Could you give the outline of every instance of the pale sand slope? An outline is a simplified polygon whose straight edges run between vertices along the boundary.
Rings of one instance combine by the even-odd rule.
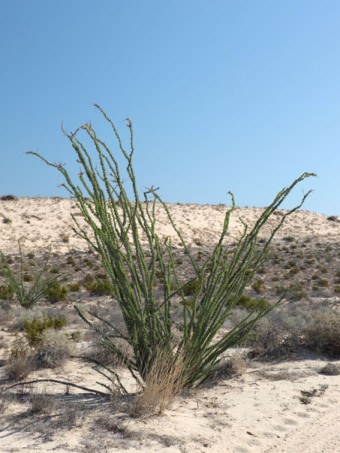
[[[101,429],[99,425],[93,424],[92,416],[77,421],[72,428],[48,430],[53,420],[46,417],[44,429],[38,429],[30,417],[15,419],[16,414],[5,414],[0,422],[0,452],[69,452],[164,452],[269,453],[333,453],[340,450],[340,376],[325,376],[317,373],[326,362],[325,358],[311,356],[276,364],[253,364],[243,376],[221,381],[214,387],[204,389],[176,398],[172,407],[161,416],[148,419],[134,419],[102,409],[100,402],[96,416],[103,411],[103,417],[121,425],[121,431]],[[7,254],[17,253],[17,240],[25,236],[25,250],[44,250],[49,246],[58,253],[66,253],[72,249],[87,250],[88,246],[71,232],[72,220],[69,212],[76,212],[75,201],[65,199],[23,198],[16,201],[0,201],[0,216],[11,221],[4,224],[0,218],[0,250]],[[185,238],[192,242],[200,241],[205,245],[210,245],[216,240],[220,231],[226,208],[221,206],[171,205],[170,209]],[[280,233],[280,237],[291,236],[302,238],[311,237],[316,240],[334,243],[340,241],[340,222],[327,220],[326,216],[300,210],[292,216]],[[89,366],[75,360],[69,360],[63,369],[34,372],[33,378],[54,377],[94,387],[99,377]],[[241,216],[249,224],[253,224],[262,210],[253,208],[236,209],[231,222],[230,233],[232,238],[238,237],[242,226],[236,217]],[[175,237],[170,229],[164,213],[160,213],[160,235]],[[305,391],[314,392],[307,405],[300,400]],[[76,391],[71,391],[70,410],[77,402]],[[62,393],[64,389],[51,385],[47,391]]]
[[[73,223],[70,213],[78,213],[76,202],[70,199],[50,198],[21,198],[15,201],[0,201],[0,222],[4,219],[9,219],[10,223],[0,223],[1,233],[0,243],[1,249],[4,253],[12,253],[18,246],[17,241],[22,237],[26,238],[25,249],[45,249],[52,245],[52,250],[61,253],[67,252],[71,249],[86,250],[88,245],[73,233],[72,229]],[[185,240],[194,245],[196,240],[207,246],[214,244],[219,236],[227,208],[223,206],[172,204],[168,206],[175,222],[179,226]],[[327,216],[307,211],[298,211],[288,217],[285,224],[277,236],[278,238],[290,235],[299,238],[313,237],[316,241],[319,237],[330,242],[339,240],[340,234],[340,218],[335,221],[327,220]],[[263,210],[259,208],[237,208],[232,215],[230,223],[229,236],[231,240],[238,237],[244,228],[239,219],[242,218],[249,226],[253,225]],[[156,210],[158,222],[157,231],[161,237],[170,237],[175,245],[180,243],[167,218],[166,214],[161,206],[157,206]],[[267,234],[276,225],[281,215],[270,218],[262,233]],[[76,219],[82,220],[80,216]]]

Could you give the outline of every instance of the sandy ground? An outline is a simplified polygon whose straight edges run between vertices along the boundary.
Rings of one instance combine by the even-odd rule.
[[[161,415],[148,418],[131,418],[118,402],[107,402],[97,397],[85,395],[76,389],[71,389],[69,394],[65,394],[65,385],[40,384],[40,390],[53,397],[48,404],[60,404],[52,414],[30,415],[28,390],[22,391],[18,388],[6,393],[14,399],[0,407],[0,452],[132,452],[207,452],[264,453],[268,452],[332,453],[340,450],[340,376],[330,376],[319,374],[320,369],[330,360],[326,357],[310,354],[298,354],[283,361],[262,363],[258,361],[251,362],[244,373],[225,380],[220,380],[213,385],[185,393],[176,398],[172,406]],[[77,213],[76,201],[67,199],[23,198],[14,201],[0,201],[0,250],[8,256],[18,253],[18,240],[24,237],[25,252],[32,251],[37,255],[49,247],[60,256],[70,253],[88,251],[88,245],[73,233],[70,212]],[[339,248],[328,264],[340,272],[339,262],[334,257],[339,257],[340,218],[329,219],[325,216],[307,211],[298,211],[288,219],[277,240],[293,236],[296,240],[322,244],[325,250]],[[170,209],[185,238],[195,246],[209,247],[217,240],[226,210],[226,206],[171,205]],[[88,365],[78,359],[69,359],[61,369],[35,371],[30,378],[55,378],[97,388],[98,374]],[[8,320],[2,319],[0,323],[0,384],[2,389],[9,385],[3,371],[9,346],[16,335]],[[238,237],[242,230],[240,215],[248,225],[253,225],[262,210],[255,208],[238,208],[233,215],[230,227],[230,242]],[[177,240],[170,227],[164,214],[159,210],[159,229],[162,236],[171,236],[175,245]],[[335,307],[339,307],[339,297],[329,294],[327,300]],[[85,340],[78,343],[78,349],[89,347]],[[278,220],[274,218],[267,226],[272,228]],[[86,292],[82,301],[86,303]]]

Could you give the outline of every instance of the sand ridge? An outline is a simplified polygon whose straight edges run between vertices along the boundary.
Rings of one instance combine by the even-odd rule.
[[[70,425],[64,424],[56,417],[42,416],[32,420],[27,413],[23,415],[18,404],[17,412],[1,414],[0,452],[55,452],[59,453],[82,452],[153,452],[182,453],[197,452],[226,453],[315,453],[340,451],[340,376],[327,376],[318,373],[329,359],[315,355],[293,357],[281,362],[254,362],[245,373],[192,392],[188,392],[176,398],[171,408],[159,417],[133,419],[120,412],[114,405],[107,411],[102,402],[92,398],[86,399],[74,388],[65,396],[65,387],[45,384],[43,389],[54,394],[57,399],[63,400],[69,414],[73,411],[78,414]],[[21,198],[11,201],[0,201],[0,250],[7,255],[18,254],[18,239],[24,238],[25,253],[29,251],[39,254],[51,247],[52,252],[61,256],[71,253],[87,253],[88,245],[72,231],[73,223],[70,212],[77,214],[76,200],[56,198]],[[192,246],[209,247],[218,239],[226,210],[225,206],[171,204],[169,208],[184,237]],[[278,236],[278,241],[291,236],[298,241],[309,240],[331,248],[340,243],[340,222],[337,217],[330,219],[323,215],[306,211],[296,211],[287,221]],[[55,378],[95,387],[99,377],[90,365],[72,357],[61,369],[35,371],[34,378]],[[234,242],[242,231],[241,217],[251,227],[263,210],[259,208],[237,208],[231,220],[229,241]],[[161,237],[170,236],[175,245],[178,241],[160,205],[157,209],[159,233]],[[0,320],[0,334],[3,344],[14,340],[15,332],[10,330],[4,320]],[[87,407],[95,407],[96,416],[103,412],[102,419],[94,421],[91,410],[86,410],[90,415],[85,418],[77,410],[77,404],[82,404],[82,411]],[[83,293],[81,302],[101,306],[109,303],[108,298],[87,300],[87,294]],[[280,217],[280,211],[269,222],[262,235],[268,234]],[[87,341],[81,341],[78,346],[81,350],[88,347]],[[2,362],[6,357],[6,347],[0,350]],[[302,398],[307,391],[313,396],[307,400]],[[339,299],[332,297],[333,304],[339,304]],[[1,374],[1,385],[7,385]],[[66,310],[67,304],[60,307]]]

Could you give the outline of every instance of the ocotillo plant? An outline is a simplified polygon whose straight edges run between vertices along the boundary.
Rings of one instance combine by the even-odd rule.
[[[269,246],[275,234],[288,216],[301,207],[309,193],[304,195],[299,205],[283,214],[279,222],[261,248],[256,247],[259,232],[297,184],[313,174],[305,172],[288,187],[279,192],[272,203],[265,209],[251,231],[244,223],[244,231],[229,259],[225,258],[224,240],[228,233],[230,217],[235,208],[234,196],[230,193],[232,206],[226,212],[223,226],[218,240],[210,255],[203,264],[199,267],[180,231],[180,226],[175,224],[168,206],[163,202],[156,189],[150,188],[141,197],[138,190],[133,164],[134,142],[132,123],[127,120],[130,135],[129,150],[126,150],[114,124],[100,106],[95,105],[112,129],[118,149],[126,163],[127,182],[123,179],[117,156],[104,141],[99,138],[91,124],[85,124],[72,133],[64,132],[71,143],[81,167],[78,183],[73,181],[65,166],[51,162],[36,152],[28,152],[43,160],[46,164],[57,169],[64,177],[64,187],[76,201],[83,217],[93,232],[93,237],[89,235],[74,215],[75,230],[101,257],[112,288],[113,303],[119,303],[126,329],[122,332],[113,324],[94,313],[77,310],[83,319],[101,333],[102,344],[121,359],[136,378],[140,377],[145,380],[155,361],[165,354],[167,363],[176,367],[180,359],[182,368],[181,377],[183,386],[192,386],[204,380],[216,369],[222,354],[229,348],[242,342],[256,321],[263,317],[271,308],[261,303],[231,330],[218,336],[225,320],[231,314],[246,286],[266,258]],[[156,204],[162,206],[189,260],[194,278],[196,290],[192,297],[186,298],[188,282],[181,282],[170,240],[161,240],[156,227]],[[98,165],[94,165],[90,152],[79,138],[81,132],[92,143]],[[161,300],[157,296],[154,283],[160,269],[164,287]],[[123,340],[131,347],[133,354],[126,354],[121,345]],[[100,323],[105,324],[106,330],[100,329]],[[180,297],[181,303],[175,303]],[[128,196],[130,190],[133,196]]]

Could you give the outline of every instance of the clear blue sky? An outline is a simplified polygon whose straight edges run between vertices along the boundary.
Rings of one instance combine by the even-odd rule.
[[[27,150],[38,151],[51,160],[66,163],[71,172],[77,172],[73,151],[60,129],[61,121],[69,131],[90,119],[100,134],[104,123],[92,103],[100,103],[126,137],[125,119],[129,115],[134,125],[136,148],[136,171],[140,186],[160,185],[160,193],[167,202],[228,203],[227,191],[232,190],[239,206],[263,206],[269,203],[276,193],[304,171],[316,172],[319,176],[302,183],[285,207],[292,206],[307,189],[315,189],[304,209],[331,215],[340,215],[340,2],[336,0],[123,0],[0,0],[0,50],[1,60],[0,83],[0,195],[9,193],[19,196],[68,196],[58,185],[62,182],[61,175],[31,156],[24,155]]]

